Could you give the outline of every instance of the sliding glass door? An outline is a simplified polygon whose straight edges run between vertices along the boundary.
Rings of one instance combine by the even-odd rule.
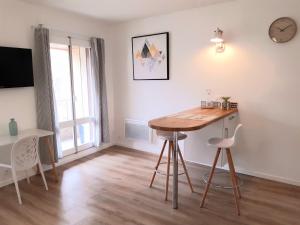
[[[56,113],[58,117],[59,125],[59,133],[60,139],[59,143],[62,156],[66,156],[88,148],[92,147],[94,142],[94,130],[93,107],[93,100],[91,92],[90,77],[90,50],[89,46],[76,44],[72,45],[70,39],[68,44],[51,43],[51,61],[53,84],[56,106]]]

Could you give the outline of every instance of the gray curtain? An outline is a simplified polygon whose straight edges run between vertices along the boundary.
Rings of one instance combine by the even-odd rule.
[[[109,128],[108,113],[107,96],[105,76],[105,49],[104,40],[100,38],[91,38],[91,61],[92,69],[91,73],[92,79],[92,83],[94,87],[94,99],[95,107],[94,111],[95,115],[96,132],[95,141],[96,146],[98,146],[102,143],[107,143],[110,141]]]
[[[34,36],[35,40],[34,53],[34,83],[36,100],[37,118],[37,128],[42,129],[54,131],[56,135],[54,135],[53,140],[54,152],[55,160],[58,160],[57,142],[56,140],[58,135],[56,131],[58,126],[56,122],[55,113],[55,106],[53,89],[52,84],[51,64],[50,59],[50,53],[49,30],[46,28],[40,27],[35,29]],[[40,153],[41,159],[43,163],[49,163],[49,156],[47,148],[46,150],[45,142],[41,142],[40,149]]]

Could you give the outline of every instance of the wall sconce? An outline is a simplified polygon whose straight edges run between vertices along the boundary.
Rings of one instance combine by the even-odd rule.
[[[214,31],[214,36],[210,41],[213,43],[215,43],[215,48],[217,53],[221,53],[225,51],[225,47],[224,40],[222,36],[223,36],[223,31],[218,28],[216,28],[218,29]]]

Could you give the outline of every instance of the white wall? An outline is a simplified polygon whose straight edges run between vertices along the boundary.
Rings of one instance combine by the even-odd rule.
[[[160,149],[157,145],[144,145],[132,142],[128,143],[123,138],[123,127],[124,119],[132,119],[144,121],[157,117],[199,105],[201,99],[205,98],[205,89],[212,89],[215,95],[229,95],[239,102],[240,116],[241,121],[244,125],[239,144],[234,153],[236,164],[240,171],[251,174],[300,185],[300,166],[299,162],[300,154],[300,108],[299,104],[300,88],[300,65],[299,61],[300,41],[299,33],[291,42],[284,44],[275,44],[268,38],[268,28],[272,21],[283,16],[289,16],[295,19],[300,27],[300,16],[299,12],[300,4],[299,0],[250,0],[238,0],[236,1],[190,10],[120,24],[114,28],[114,52],[113,59],[117,66],[114,70],[115,100],[115,136],[117,143],[156,152]],[[161,32],[170,31],[170,81],[132,81],[131,40],[132,36]],[[209,41],[217,26],[225,31],[226,51],[222,54],[215,54],[212,45]],[[197,146],[190,143],[185,151],[197,151]],[[188,142],[197,143],[195,135]]]
[[[109,50],[111,45],[110,38],[110,25],[97,20],[63,11],[35,5],[14,0],[0,0],[0,46],[18,47],[27,48],[33,48],[34,39],[32,26],[36,26],[40,23],[51,29],[66,31],[66,33],[80,35],[88,37],[94,36],[104,38],[106,45],[106,62],[108,98],[110,119],[110,127],[113,127],[113,92],[111,70],[111,55]],[[16,118],[20,130],[30,128],[36,128],[36,116],[34,88],[17,88],[15,89],[0,89],[0,135],[8,134],[8,123],[10,118]],[[0,180],[4,181],[1,175],[2,170],[0,170]],[[4,149],[0,149],[1,153]]]
[[[0,39],[0,46],[18,47],[27,48],[33,48],[33,31],[32,26],[36,26],[41,23],[50,28],[53,29],[66,31],[66,33],[83,35],[87,37],[92,36],[104,37],[107,47],[107,69],[109,97],[112,102],[112,89],[110,79],[111,64],[109,48],[110,44],[109,31],[109,25],[98,20],[58,10],[22,2],[15,0],[0,0],[0,28],[1,32]],[[15,117],[20,129],[32,128],[36,127],[36,115],[34,93],[33,88],[20,88],[16,89],[0,89],[0,134],[8,134],[8,126],[9,118]]]
[[[300,62],[299,64],[300,35],[290,42],[282,45],[271,42],[267,34],[270,23],[275,19],[282,16],[291,16],[300,24],[300,15],[298,11],[300,4],[299,0],[241,0],[144,19],[116,25],[107,24],[100,21],[54,9],[33,5],[15,0],[0,0],[0,46],[33,48],[33,32],[30,26],[42,23],[51,28],[84,35],[104,37],[106,41],[107,69],[110,121],[111,132],[116,143],[127,145],[153,152],[157,152],[160,146],[134,142],[127,142],[122,138],[124,119],[133,119],[143,121],[199,105],[201,99],[205,98],[205,89],[212,89],[215,95],[230,95],[240,103],[240,118],[244,126],[239,145],[234,152],[234,157],[239,170],[247,173],[300,185],[300,167],[298,162],[300,155],[298,149],[300,145],[300,122],[298,100],[300,93],[298,86],[300,79]],[[170,81],[132,81],[131,36],[159,32],[170,31]],[[21,89],[0,90],[0,134],[8,134],[8,119],[13,117],[17,119],[20,129],[36,127],[36,119],[33,87]],[[209,40],[217,26],[225,31],[226,53],[216,55]],[[185,151],[191,151],[192,155],[198,154],[197,135],[190,135]],[[211,163],[208,159],[207,164]]]

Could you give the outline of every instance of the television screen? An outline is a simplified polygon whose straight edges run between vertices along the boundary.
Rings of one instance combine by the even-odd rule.
[[[28,87],[34,85],[33,80],[32,54],[31,49],[14,48],[6,47],[0,47],[0,88]]]

